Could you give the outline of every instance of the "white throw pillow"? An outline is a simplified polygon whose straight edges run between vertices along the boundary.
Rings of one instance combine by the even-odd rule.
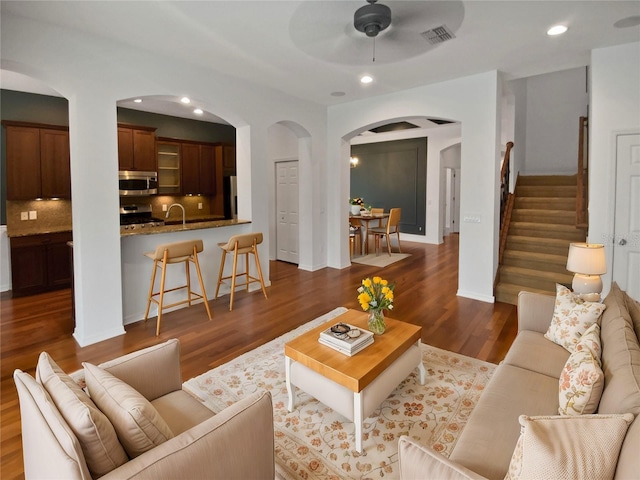
[[[604,387],[604,374],[599,363],[587,348],[578,350],[578,346],[568,359],[564,367],[559,380],[559,405],[558,412],[562,415],[575,415],[590,414],[596,412]]]
[[[132,387],[99,367],[88,363],[83,363],[87,387],[94,402],[109,419],[114,427],[121,442],[129,456],[134,458],[173,437],[173,433],[154,407],[150,402]]]
[[[606,307],[603,303],[585,301],[560,284],[556,284],[556,298],[553,316],[549,327],[544,337],[562,346],[570,352],[574,350],[576,345],[585,331],[592,325],[598,321]]]
[[[563,479],[600,480],[613,479],[620,451],[628,428],[634,417],[631,413],[621,415],[546,416],[530,417],[521,414],[519,421],[521,425],[521,434],[517,444],[505,479],[511,480],[522,479]]]
[[[108,419],[73,379],[62,370],[46,352],[42,352],[39,358],[36,371],[36,377],[39,383],[46,389],[57,408],[79,441],[90,473],[95,479],[130,461],[118,439],[116,432]]]

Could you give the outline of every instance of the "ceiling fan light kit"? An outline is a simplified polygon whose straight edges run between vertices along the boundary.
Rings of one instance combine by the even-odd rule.
[[[373,37],[377,36],[379,32],[384,31],[391,23],[391,11],[389,7],[385,5],[376,3],[377,0],[367,0],[369,4],[362,7],[357,10],[354,15],[354,27],[359,31],[364,33],[369,37]]]

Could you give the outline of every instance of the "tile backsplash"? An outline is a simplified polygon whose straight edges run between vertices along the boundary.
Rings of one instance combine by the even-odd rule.
[[[23,235],[34,234],[66,230],[71,230],[72,223],[71,200],[58,200],[7,201],[7,231],[10,236],[15,235]],[[26,214],[29,219],[25,220],[21,219],[23,214]]]

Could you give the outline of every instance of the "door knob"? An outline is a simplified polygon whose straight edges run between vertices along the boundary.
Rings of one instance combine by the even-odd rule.
[[[622,239],[619,241],[619,245],[623,246],[626,245],[627,242],[626,239],[622,238],[624,239]]]

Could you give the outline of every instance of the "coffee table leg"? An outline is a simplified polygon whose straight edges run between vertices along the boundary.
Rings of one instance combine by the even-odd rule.
[[[362,444],[363,413],[363,396],[361,392],[354,392],[354,421],[355,429],[356,449],[360,454],[363,451]]]
[[[418,366],[419,371],[420,375],[420,385],[424,385],[426,381],[426,370],[423,364],[422,358],[422,354],[421,353]],[[417,344],[420,351],[421,352],[421,342],[422,341],[418,340]]]
[[[292,359],[286,356],[285,357],[286,384],[288,395],[288,411],[291,412],[293,411],[293,407],[295,403],[295,387],[291,383],[291,379],[290,374]]]

